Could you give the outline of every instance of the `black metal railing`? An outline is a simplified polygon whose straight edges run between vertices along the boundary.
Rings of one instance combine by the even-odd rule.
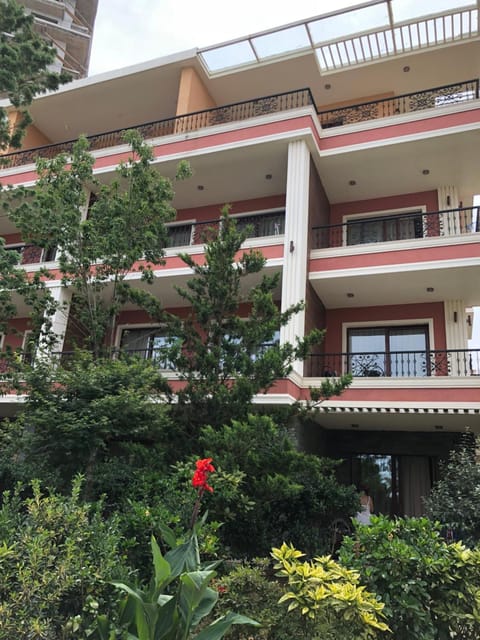
[[[374,100],[358,104],[318,112],[322,128],[328,128],[403,114],[469,101],[479,98],[479,79],[475,79],[451,84],[383,99]]]
[[[452,377],[480,376],[480,349],[411,351],[369,352],[311,354],[305,365],[305,375],[313,377],[335,377],[344,373],[350,373],[355,377],[366,377],[370,378],[387,377],[425,377],[429,376]]]
[[[466,234],[480,231],[480,207],[463,207],[457,209],[432,212],[417,212],[399,215],[375,216],[354,219],[342,224],[318,226],[312,228],[312,247],[316,249],[328,248],[420,238],[425,238]]]
[[[216,125],[245,120],[255,117],[290,110],[315,104],[309,88],[276,94],[226,105],[170,118],[132,126],[93,135],[87,136],[91,150],[102,149],[115,146],[123,143],[123,134],[126,129],[136,129],[146,138],[155,138],[175,134],[187,133]],[[32,149],[6,154],[1,157],[0,168],[17,166],[35,162],[37,158],[52,158],[61,153],[70,154],[76,139],[56,144],[46,145]]]

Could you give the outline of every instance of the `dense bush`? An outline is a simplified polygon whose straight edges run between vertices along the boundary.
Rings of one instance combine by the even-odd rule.
[[[335,478],[335,462],[298,451],[284,429],[276,425],[269,416],[250,415],[245,422],[234,421],[220,430],[207,427],[202,430],[201,441],[207,455],[213,457],[219,467],[245,474],[242,486],[243,502],[230,505],[232,518],[226,521],[221,531],[223,539],[231,545],[234,551],[251,555],[266,555],[272,545],[279,545],[284,540],[288,540],[312,553],[330,551],[330,525],[333,519],[341,515],[347,517],[354,514],[358,508],[358,498],[353,487],[341,486]],[[224,504],[218,510],[214,494],[210,511],[214,518],[223,520]]]
[[[480,550],[470,550],[458,543],[448,544],[441,538],[439,526],[424,518],[408,518],[393,520],[382,517],[373,517],[371,526],[356,525],[355,536],[344,539],[339,556],[342,564],[359,572],[363,584],[380,596],[385,605],[385,614],[395,640],[450,640],[462,628],[463,639],[480,637]]]
[[[455,539],[463,541],[466,545],[473,546],[480,543],[480,467],[475,458],[475,444],[471,437],[466,436],[460,447],[451,452],[448,461],[441,466],[441,478],[434,486],[429,496],[425,502],[426,512],[429,517],[442,523],[445,528],[452,530]],[[479,440],[476,446],[480,446]]]
[[[118,532],[116,519],[104,520],[100,512],[101,504],[94,505],[82,504],[79,500],[81,483],[78,478],[74,483],[72,494],[67,497],[42,493],[38,482],[32,482],[32,496],[23,499],[19,490],[11,494],[5,492],[0,513],[0,640],[64,640],[75,637],[93,621],[98,607],[112,603],[116,597],[112,588],[106,581],[128,575],[121,549],[121,538]]]
[[[307,624],[303,616],[288,613],[286,607],[278,603],[285,590],[278,580],[274,578],[269,560],[257,558],[248,563],[243,563],[236,566],[215,582],[220,598],[215,612],[225,613],[231,610],[238,610],[258,621],[262,627],[255,629],[248,629],[241,627],[233,628],[228,636],[230,640],[288,640],[305,637]]]

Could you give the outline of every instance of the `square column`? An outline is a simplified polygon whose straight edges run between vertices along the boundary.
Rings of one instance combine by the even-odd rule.
[[[306,299],[308,259],[309,188],[310,166],[310,153],[305,141],[299,140],[289,144],[287,173],[284,260],[282,283],[281,311],[285,311],[290,306]],[[303,338],[305,334],[305,312],[301,311],[290,319],[289,323],[280,330],[280,342],[296,343],[296,338]],[[293,366],[293,371],[303,376],[303,362],[297,360]]]

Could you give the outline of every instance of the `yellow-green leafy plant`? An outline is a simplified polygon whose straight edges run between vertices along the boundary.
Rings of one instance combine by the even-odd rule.
[[[360,585],[358,572],[341,566],[329,556],[316,557],[311,561],[303,561],[304,554],[293,546],[283,543],[280,548],[274,548],[271,554],[276,562],[275,567],[278,571],[277,575],[288,580],[288,589],[279,602],[289,602],[288,611],[299,611],[307,620],[312,640],[319,638],[326,640],[334,639],[353,640],[378,638],[390,630],[384,619],[383,611],[384,605],[375,594],[368,592],[364,586]]]

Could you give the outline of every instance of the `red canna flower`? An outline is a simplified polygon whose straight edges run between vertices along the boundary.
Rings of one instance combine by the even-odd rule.
[[[196,465],[196,470],[193,475],[192,482],[193,487],[197,488],[203,492],[203,490],[207,490],[213,493],[213,489],[208,483],[208,477],[210,473],[215,472],[215,468],[212,464],[212,458],[203,459],[197,460]]]

